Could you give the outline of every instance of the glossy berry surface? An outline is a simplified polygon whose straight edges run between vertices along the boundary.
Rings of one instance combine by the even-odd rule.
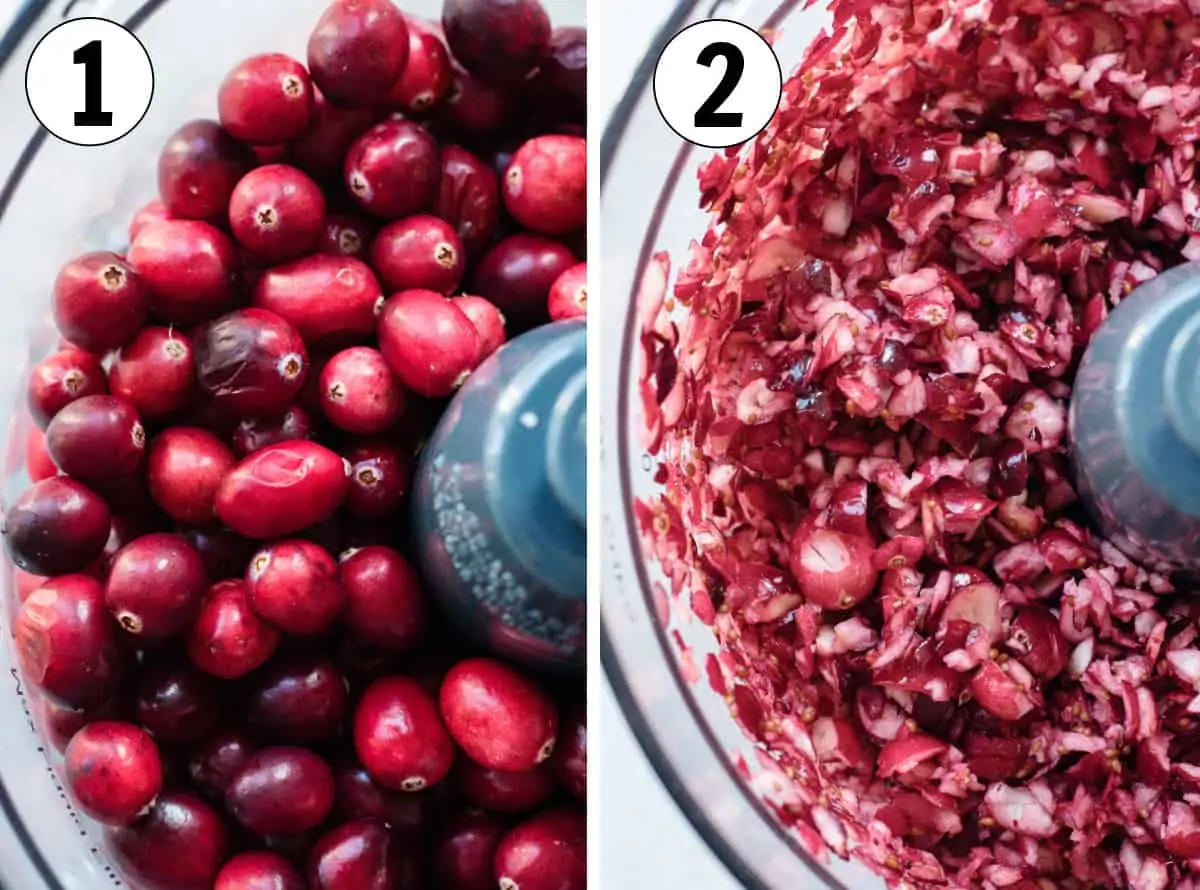
[[[111,513],[109,507],[95,492],[78,482],[64,477],[51,477],[36,483],[20,495],[4,516],[3,532],[9,555],[17,567],[38,575],[53,576],[81,571],[102,553],[111,531]]]
[[[190,622],[209,583],[201,557],[181,535],[155,533],[138,538],[120,549],[111,561],[105,591],[106,604],[122,628],[129,633],[149,639],[165,639],[180,633]]]
[[[150,890],[210,890],[225,857],[229,842],[228,831],[219,813],[199,797],[183,792],[168,792],[161,795],[146,817],[112,832],[109,836],[112,851],[117,862],[128,875]]]
[[[100,721],[85,726],[75,734],[65,752],[66,783],[76,804],[87,815],[104,824],[120,826],[130,824],[147,810],[162,789],[163,773],[159,752],[152,738],[142,729],[127,723]]]
[[[258,145],[278,145],[299,136],[309,125],[314,100],[312,85],[307,71],[301,63],[283,54],[269,53],[250,57],[233,68],[220,85],[217,98],[220,121],[225,130],[242,142]]]
[[[124,259],[110,252],[99,251],[82,255],[66,264],[60,271],[55,281],[52,296],[55,321],[62,334],[79,347],[92,352],[101,352],[119,347],[135,334],[145,322],[150,309],[150,289]]]
[[[448,773],[454,757],[454,745],[443,724],[434,699],[415,681],[401,675],[376,680],[363,695],[354,717],[354,743],[358,758],[374,780],[385,787],[402,791],[418,791],[440,781]]]

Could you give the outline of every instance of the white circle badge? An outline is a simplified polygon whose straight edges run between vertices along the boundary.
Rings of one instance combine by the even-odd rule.
[[[772,47],[758,32],[746,25],[729,20],[716,19],[695,23],[676,34],[661,52],[654,73],[654,94],[661,114],[668,125],[689,143],[712,148],[724,148],[742,143],[759,133],[770,121],[778,106],[782,93],[782,69]]]
[[[148,110],[153,95],[154,75],[149,54],[136,36],[120,24],[106,19],[86,17],[66,21],[46,33],[34,48],[26,68],[26,93],[31,108],[38,121],[52,134],[65,142],[86,146],[102,145],[116,141],[134,129]]]

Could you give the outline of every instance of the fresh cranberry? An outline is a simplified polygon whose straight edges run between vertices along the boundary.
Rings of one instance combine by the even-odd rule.
[[[317,248],[320,253],[337,257],[350,257],[366,259],[372,234],[372,226],[361,217],[335,213],[327,215],[324,225],[323,236],[318,244]]]
[[[185,642],[187,652],[193,664],[206,673],[222,679],[232,679],[246,675],[268,661],[278,647],[281,637],[279,629],[261,619],[251,608],[248,591],[244,582],[235,578],[215,583],[202,598],[197,612],[187,631]]]
[[[394,425],[404,409],[406,393],[379,351],[368,347],[352,347],[334,355],[322,370],[320,379],[322,412],[326,418],[336,426],[348,432],[363,435],[382,433]]]
[[[159,421],[179,413],[187,407],[195,388],[195,369],[190,338],[172,327],[145,327],[121,348],[109,372],[109,383],[112,394],[128,401],[146,421]]]
[[[210,890],[225,857],[228,844],[228,833],[219,813],[197,796],[175,791],[161,794],[146,818],[111,832],[110,841],[114,857],[124,873],[145,890]]]
[[[306,440],[312,438],[313,432],[312,420],[306,411],[298,405],[292,405],[282,417],[268,419],[258,418],[248,418],[240,421],[233,435],[234,450],[242,457],[268,446],[294,440]]]
[[[454,227],[466,252],[473,256],[482,251],[490,241],[498,226],[500,201],[498,176],[490,167],[465,149],[452,145],[443,147],[440,183],[433,213]]]
[[[385,99],[392,86],[402,74],[409,56],[409,42],[405,18],[390,0],[335,0],[318,21],[308,41],[307,60],[313,81],[333,103],[346,106],[373,106]]]
[[[407,495],[412,475],[412,460],[387,441],[374,440],[353,445],[343,451],[343,455],[350,464],[350,482],[345,503],[346,510],[354,516],[369,518],[388,517],[396,511]]]
[[[270,852],[246,852],[235,856],[226,863],[217,876],[213,890],[306,890],[303,876],[289,860],[278,854]]]
[[[406,859],[400,838],[395,837],[384,822],[373,819],[360,819],[345,824],[325,834],[317,843],[311,852],[308,869],[308,890],[402,890]]]
[[[433,871],[441,890],[492,890],[495,884],[492,872],[493,858],[506,829],[505,824],[494,817],[476,810],[467,810],[455,815],[444,828],[433,849]]]
[[[450,93],[441,110],[441,117],[450,129],[473,142],[482,142],[493,138],[503,131],[512,116],[512,104],[506,92],[469,73],[459,65],[455,64],[453,81]]]
[[[166,221],[144,228],[133,242],[127,256],[128,262],[151,287],[153,314],[163,322],[186,325],[195,324],[216,317],[229,308],[235,296],[237,257],[233,243],[223,232],[204,222],[180,219]]]
[[[455,57],[472,73],[489,81],[519,83],[535,68],[545,55],[549,44],[551,30],[549,17],[539,0],[447,0],[443,5],[442,22],[448,44]]]
[[[215,581],[243,577],[247,566],[257,548],[255,542],[224,528],[210,526],[202,528],[188,528],[183,531],[184,536],[200,555],[209,578]]]
[[[317,255],[268,270],[255,287],[254,306],[274,312],[289,321],[308,344],[360,342],[374,334],[384,299],[379,281],[365,263],[351,257]]]
[[[494,876],[503,890],[582,890],[586,887],[586,816],[576,808],[561,808],[545,811],[531,818],[514,828],[501,840],[493,862]]]
[[[551,320],[558,321],[587,316],[587,262],[581,262],[569,268],[560,275],[551,286],[548,302],[548,312]]]
[[[65,771],[66,783],[76,803],[85,814],[106,825],[128,825],[145,812],[162,789],[163,775],[162,763],[154,740],[143,730],[126,722],[100,721],[84,727],[71,739],[65,754]]]
[[[190,753],[187,765],[188,776],[195,787],[202,792],[214,798],[223,800],[225,792],[232,778],[242,769],[255,747],[247,735],[236,730],[223,730],[203,742]]]
[[[172,427],[162,432],[152,440],[147,461],[147,477],[151,496],[156,504],[179,523],[202,526],[215,520],[214,502],[218,488],[235,462],[234,455],[222,441],[207,430],[195,427]]]
[[[284,143],[301,134],[309,124],[313,102],[312,85],[307,71],[301,63],[284,54],[270,53],[253,56],[239,63],[222,81],[218,94],[219,119],[225,130],[241,141],[255,145],[272,146]]]
[[[475,327],[457,306],[440,294],[425,290],[412,290],[397,294],[386,302],[379,322],[379,343],[383,355],[391,369],[406,387],[424,396],[443,397],[450,395],[464,382],[481,360],[482,344]]]
[[[550,757],[554,748],[558,725],[557,711],[549,696],[531,680],[501,662],[485,658],[472,658],[458,663],[447,673],[440,691],[440,709],[451,735],[468,756],[486,768],[514,771],[532,768]]]
[[[480,337],[482,345],[481,353],[485,357],[489,356],[497,350],[506,342],[505,319],[502,312],[492,303],[481,296],[463,295],[452,298],[452,302],[470,319]]]
[[[567,711],[560,728],[559,737],[550,764],[557,781],[562,788],[582,803],[586,803],[587,793],[587,740],[586,709],[580,705]]]
[[[218,406],[226,408],[240,417],[281,415],[292,403],[303,385],[308,369],[308,358],[304,343],[296,329],[282,317],[265,309],[249,308],[228,314],[207,325],[196,337],[195,348],[198,381],[201,388]]]
[[[14,566],[13,572],[15,592],[19,603],[23,603],[29,596],[33,592],[39,588],[49,579],[45,576],[35,575]]]
[[[368,212],[386,219],[397,219],[421,212],[432,206],[438,192],[441,164],[439,146],[427,130],[410,121],[391,119],[378,124],[356,140],[347,153],[344,170],[346,186],[353,198]]]
[[[451,89],[453,73],[448,50],[437,33],[419,21],[407,17],[409,48],[408,60],[401,75],[392,87],[385,102],[388,106],[397,108],[409,114],[420,115],[428,113],[445,100]]]
[[[258,614],[290,634],[317,634],[329,629],[340,615],[345,604],[346,592],[337,577],[337,563],[322,547],[305,540],[297,539],[276,542],[262,549],[253,557],[247,570],[247,582],[251,605]]]
[[[130,633],[148,639],[164,639],[180,633],[190,622],[208,585],[208,580],[199,554],[179,535],[156,533],[138,538],[121,549],[110,563],[105,593],[106,604],[122,627]]]
[[[62,267],[55,281],[53,291],[53,312],[59,331],[76,345],[91,352],[102,352],[119,347],[138,331],[148,316],[150,305],[150,292],[148,286],[126,261],[112,252],[95,251],[76,258]]]
[[[226,805],[236,820],[252,832],[261,835],[286,835],[300,833],[314,828],[324,821],[332,809],[334,794],[333,773],[323,759],[306,749],[294,747],[272,747],[253,753],[243,767],[232,779],[226,791]]]
[[[101,704],[112,696],[120,679],[122,662],[116,629],[104,604],[103,588],[95,578],[71,574],[51,579],[31,594],[22,605],[14,622],[13,635],[17,660],[24,676],[57,703],[74,708],[83,708]]]
[[[307,743],[328,739],[337,735],[348,708],[347,683],[333,662],[323,657],[297,654],[275,660],[252,678],[245,707],[247,725],[259,735],[281,741]]]
[[[419,215],[388,224],[379,231],[371,245],[370,252],[371,263],[388,291],[397,291],[415,289],[426,289],[448,294],[457,288],[463,276],[465,257],[461,240],[449,223],[435,216]]]
[[[167,209],[162,200],[155,198],[140,208],[131,220],[128,229],[129,242],[132,242],[143,229],[152,224],[174,218]]]
[[[158,186],[160,195],[169,219],[202,221],[220,223],[225,217],[229,199],[235,185],[254,165],[254,154],[213,120],[196,120],[183,125],[166,141],[158,161]],[[130,233],[135,240],[138,234]]]
[[[375,123],[375,111],[370,108],[340,108],[330,103],[318,89],[314,89],[314,103],[309,127],[291,143],[293,161],[312,176],[322,181],[341,177],[344,158],[351,144]]]
[[[492,812],[505,813],[524,813],[536,809],[548,800],[555,790],[555,780],[549,764],[543,763],[529,769],[517,771],[505,771],[485,768],[468,759],[462,759],[456,765],[456,785],[464,800],[472,806]]]
[[[190,743],[205,738],[215,726],[220,716],[220,702],[217,689],[212,680],[186,663],[164,663],[149,666],[143,665],[136,693],[137,720],[153,735],[161,741],[172,743]]]
[[[229,206],[229,222],[235,238],[257,261],[278,262],[297,258],[314,249],[323,233],[325,214],[325,198],[319,186],[299,169],[285,164],[272,164],[252,170],[234,187]]]
[[[551,235],[562,234],[581,227],[586,223],[587,205],[587,141],[580,137],[557,135],[542,135],[529,140],[518,149],[504,175],[503,194],[505,205],[511,215],[526,229]]]
[[[218,490],[215,504],[218,517],[233,530],[251,538],[277,538],[316,524],[334,513],[345,497],[349,482],[346,462],[337,454],[318,444],[304,441],[292,441],[265,447],[247,456],[229,472]]]
[[[366,770],[355,764],[335,768],[335,794],[334,815],[339,820],[375,819],[385,822],[394,834],[409,839],[415,839],[420,837],[428,819],[429,799],[426,793],[403,793],[382,788],[373,781]]]
[[[56,476],[35,483],[16,500],[4,516],[3,532],[10,557],[17,567],[37,575],[52,576],[81,571],[102,553],[111,531],[111,513],[106,503],[95,492],[74,480]]]
[[[43,431],[34,426],[29,429],[26,439],[25,456],[25,467],[30,477],[31,481],[36,482],[53,477],[58,474],[58,469],[48,451]]]
[[[57,413],[46,430],[47,447],[56,464],[67,474],[90,484],[99,484],[132,476],[141,467],[146,447],[145,431],[133,406],[125,400],[109,395],[92,395],[72,402]]]
[[[481,259],[472,279],[472,292],[486,295],[510,319],[519,319],[524,324],[545,319],[550,288],[558,277],[577,262],[570,250],[560,243],[538,235],[516,234],[498,242]]]
[[[580,27],[558,27],[553,29],[547,51],[536,72],[527,85],[527,92],[542,114],[556,121],[582,123],[586,121],[587,74],[587,31]]]
[[[32,418],[39,427],[44,429],[61,409],[75,400],[89,396],[108,393],[108,385],[103,368],[98,358],[87,352],[73,348],[55,353],[39,362],[32,368],[27,389],[27,403]]]
[[[368,546],[356,550],[342,560],[339,567],[339,575],[347,594],[346,624],[354,635],[365,643],[385,650],[400,651],[412,648],[423,636],[428,622],[427,597],[420,578],[415,569],[399,552],[385,546]]]
[[[374,780],[385,787],[405,791],[416,791],[439,782],[448,773],[454,758],[454,745],[442,722],[434,699],[414,680],[399,675],[376,680],[363,694],[354,717],[354,743],[358,758]]]
[[[72,738],[83,728],[93,722],[104,719],[117,719],[119,715],[119,696],[114,696],[102,704],[84,709],[78,709],[62,705],[44,696],[31,697],[32,715],[39,731],[59,753],[64,754]]]

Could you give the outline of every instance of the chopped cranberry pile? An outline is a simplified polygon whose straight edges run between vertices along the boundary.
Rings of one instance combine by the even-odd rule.
[[[1069,475],[1066,409],[1081,352],[1110,309],[1137,286],[1173,264],[1200,257],[1200,202],[1195,145],[1200,132],[1200,8],[1178,0],[1058,3],[1039,0],[835,0],[833,29],[812,44],[769,127],[750,144],[711,159],[699,172],[701,202],[714,216],[667,298],[668,257],[655,256],[638,297],[646,448],[657,457],[661,497],[634,505],[644,539],[670,580],[665,616],[711,624],[721,651],[707,663],[708,677],[760,750],[770,801],[813,851],[855,856],[899,888],[1200,888],[1200,609],[1193,596],[1089,533]]]
[[[13,643],[40,728],[65,761],[57,766],[76,806],[108,829],[109,851],[131,881],[148,890],[488,890],[581,890],[585,885],[586,730],[582,681],[543,679],[473,651],[438,612],[413,562],[405,505],[416,455],[457,387],[510,336],[553,319],[585,315],[585,30],[552,27],[538,0],[446,0],[442,26],[408,17],[388,0],[334,0],[309,37],[307,64],[272,52],[239,63],[219,86],[219,121],[188,122],[169,138],[158,161],[159,195],[133,219],[126,253],[91,252],[66,263],[53,285],[53,311],[64,341],[31,371],[27,468],[34,483],[4,513],[4,539],[17,572]]]

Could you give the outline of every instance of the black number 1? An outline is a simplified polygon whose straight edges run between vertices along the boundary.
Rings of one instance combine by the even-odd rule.
[[[730,96],[739,83],[744,71],[744,57],[741,51],[736,45],[726,42],[716,42],[705,47],[701,52],[697,60],[699,64],[710,67],[718,56],[723,57],[726,62],[725,72],[714,90],[695,113],[694,122],[696,127],[741,127],[743,115],[739,112],[721,112],[717,110]]]
[[[94,40],[75,50],[73,58],[75,64],[83,64],[85,68],[85,110],[75,112],[75,126],[111,126],[113,122],[113,113],[101,110],[102,102],[102,49],[100,40]]]

